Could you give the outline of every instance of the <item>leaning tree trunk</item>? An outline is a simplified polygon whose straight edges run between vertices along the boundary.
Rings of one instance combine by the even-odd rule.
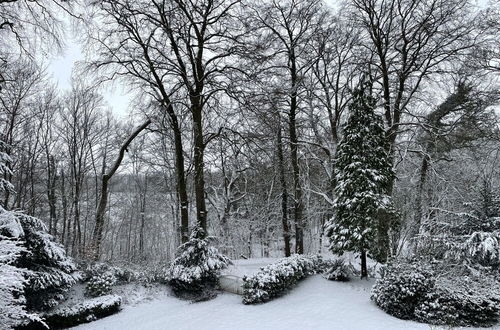
[[[123,144],[120,149],[118,157],[113,165],[108,172],[102,176],[102,181],[100,199],[97,210],[95,222],[96,222],[93,233],[89,251],[89,256],[96,261],[99,259],[99,252],[102,239],[102,235],[104,224],[104,217],[107,205],[109,189],[108,188],[109,182],[112,177],[120,166],[128,147],[135,137],[151,123],[149,119],[136,129]]]

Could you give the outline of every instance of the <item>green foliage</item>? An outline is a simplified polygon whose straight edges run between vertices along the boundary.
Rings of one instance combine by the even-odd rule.
[[[330,249],[335,253],[370,251],[384,259],[382,250],[387,250],[388,242],[377,241],[387,235],[387,219],[390,214],[394,213],[390,197],[386,195],[387,188],[394,174],[393,173],[388,153],[388,145],[381,117],[374,113],[375,100],[368,93],[367,87],[360,87],[353,92],[353,100],[349,108],[350,112],[350,117],[344,130],[344,136],[339,145],[335,162],[336,179],[334,208],[335,216],[327,223],[326,234],[330,239]],[[382,218],[381,213],[388,213]]]
[[[316,272],[319,266],[322,262],[320,257],[299,255],[294,255],[280,259],[275,263],[262,267],[259,272],[251,276],[245,276],[243,279],[244,283],[243,285],[244,291],[243,304],[252,304],[265,302],[279,296],[285,291],[293,286],[300,280]]]

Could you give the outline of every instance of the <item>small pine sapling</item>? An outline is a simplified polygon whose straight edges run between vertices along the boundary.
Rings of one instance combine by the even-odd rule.
[[[229,258],[219,252],[212,244],[214,238],[205,236],[203,229],[197,227],[192,233],[189,240],[178,248],[175,259],[169,269],[168,282],[171,286],[175,294],[180,297],[197,301],[206,300],[215,297],[215,290],[218,285],[218,276],[220,271],[232,263]]]

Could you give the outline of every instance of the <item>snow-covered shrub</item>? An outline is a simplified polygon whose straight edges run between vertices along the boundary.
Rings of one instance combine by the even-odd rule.
[[[219,252],[215,247],[210,245],[213,240],[213,237],[205,237],[202,229],[194,229],[188,242],[181,245],[177,250],[176,257],[172,263],[168,271],[168,282],[177,296],[197,300],[203,300],[211,298],[215,296],[214,291],[218,284],[218,276],[220,271],[228,266],[231,262],[229,258]]]
[[[86,293],[88,296],[95,297],[106,295],[111,293],[112,287],[116,282],[115,276],[110,272],[106,272],[99,275],[95,275],[89,279],[86,285]]]
[[[477,290],[477,282],[455,278],[452,280],[438,281],[436,285],[415,308],[415,319],[422,322],[439,325],[462,326],[490,326],[497,323],[499,314],[499,301],[495,301],[491,296],[483,292]]]
[[[457,260],[461,260],[471,264],[477,264],[488,267],[500,267],[500,231],[486,232],[479,231],[471,234],[461,243],[457,244],[448,250],[447,256]]]
[[[302,255],[291,255],[293,256],[283,258],[274,263],[261,268],[259,272],[251,276],[244,276],[243,280],[244,282],[243,287],[244,291],[243,304],[249,304],[259,303],[268,301],[280,295],[299,281],[307,276],[316,272],[321,259],[317,257],[306,256]]]
[[[342,282],[348,281],[355,276],[356,272],[357,272],[351,264],[346,264],[344,259],[337,259],[335,260],[328,260],[324,262],[322,268],[321,272],[323,277],[329,280],[338,281],[344,281]]]
[[[158,264],[150,265],[143,269],[136,274],[137,281],[141,283],[146,285],[154,283],[160,283],[164,284],[168,282],[167,277],[168,279],[170,265],[163,263],[156,263]]]
[[[494,279],[483,274],[473,275],[467,275],[453,271],[452,267],[440,265],[431,267],[412,264],[399,263],[390,265],[382,272],[382,278],[378,280],[372,290],[372,300],[387,313],[402,319],[409,319],[437,325],[464,326],[489,326],[498,322],[500,307],[500,284]],[[443,272],[445,268],[447,272]]]
[[[435,284],[434,273],[428,268],[416,264],[396,263],[391,263],[381,273],[382,277],[377,281],[372,289],[371,298],[380,308],[389,314],[402,319],[414,319],[415,308],[420,302],[425,300],[425,296],[431,291]]]
[[[115,313],[120,310],[121,302],[122,300],[120,296],[114,295],[108,295],[101,297],[90,299],[69,307],[61,308],[44,315],[45,321],[51,328],[63,328],[75,326],[79,324],[92,321]]]

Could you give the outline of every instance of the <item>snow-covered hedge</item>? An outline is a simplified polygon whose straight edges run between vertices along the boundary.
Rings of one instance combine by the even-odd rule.
[[[215,247],[211,245],[213,237],[205,237],[201,229],[195,229],[188,242],[181,245],[178,249],[177,254],[168,271],[168,282],[177,296],[197,301],[209,299],[215,297],[214,290],[218,284],[218,276],[220,271],[228,266],[231,262],[229,258],[219,252]]]
[[[373,288],[371,298],[379,307],[388,313],[399,318],[415,320],[421,322],[439,325],[464,326],[490,326],[498,321],[500,310],[500,285],[496,284],[494,279],[478,278],[471,275],[444,274],[434,270],[429,266],[407,263],[395,263],[387,266]]]
[[[243,279],[244,282],[243,287],[244,291],[243,304],[249,304],[260,303],[268,301],[278,296],[302,279],[311,274],[315,273],[321,260],[318,256],[294,255],[280,259],[275,263],[262,267],[259,272],[251,276],[245,276]]]
[[[58,309],[45,315],[45,322],[49,325],[51,329],[56,328],[62,328],[71,327],[83,323],[90,322],[97,319],[114,314],[120,310],[121,302],[122,300],[120,296],[114,295],[109,295],[87,300],[72,306]]]

